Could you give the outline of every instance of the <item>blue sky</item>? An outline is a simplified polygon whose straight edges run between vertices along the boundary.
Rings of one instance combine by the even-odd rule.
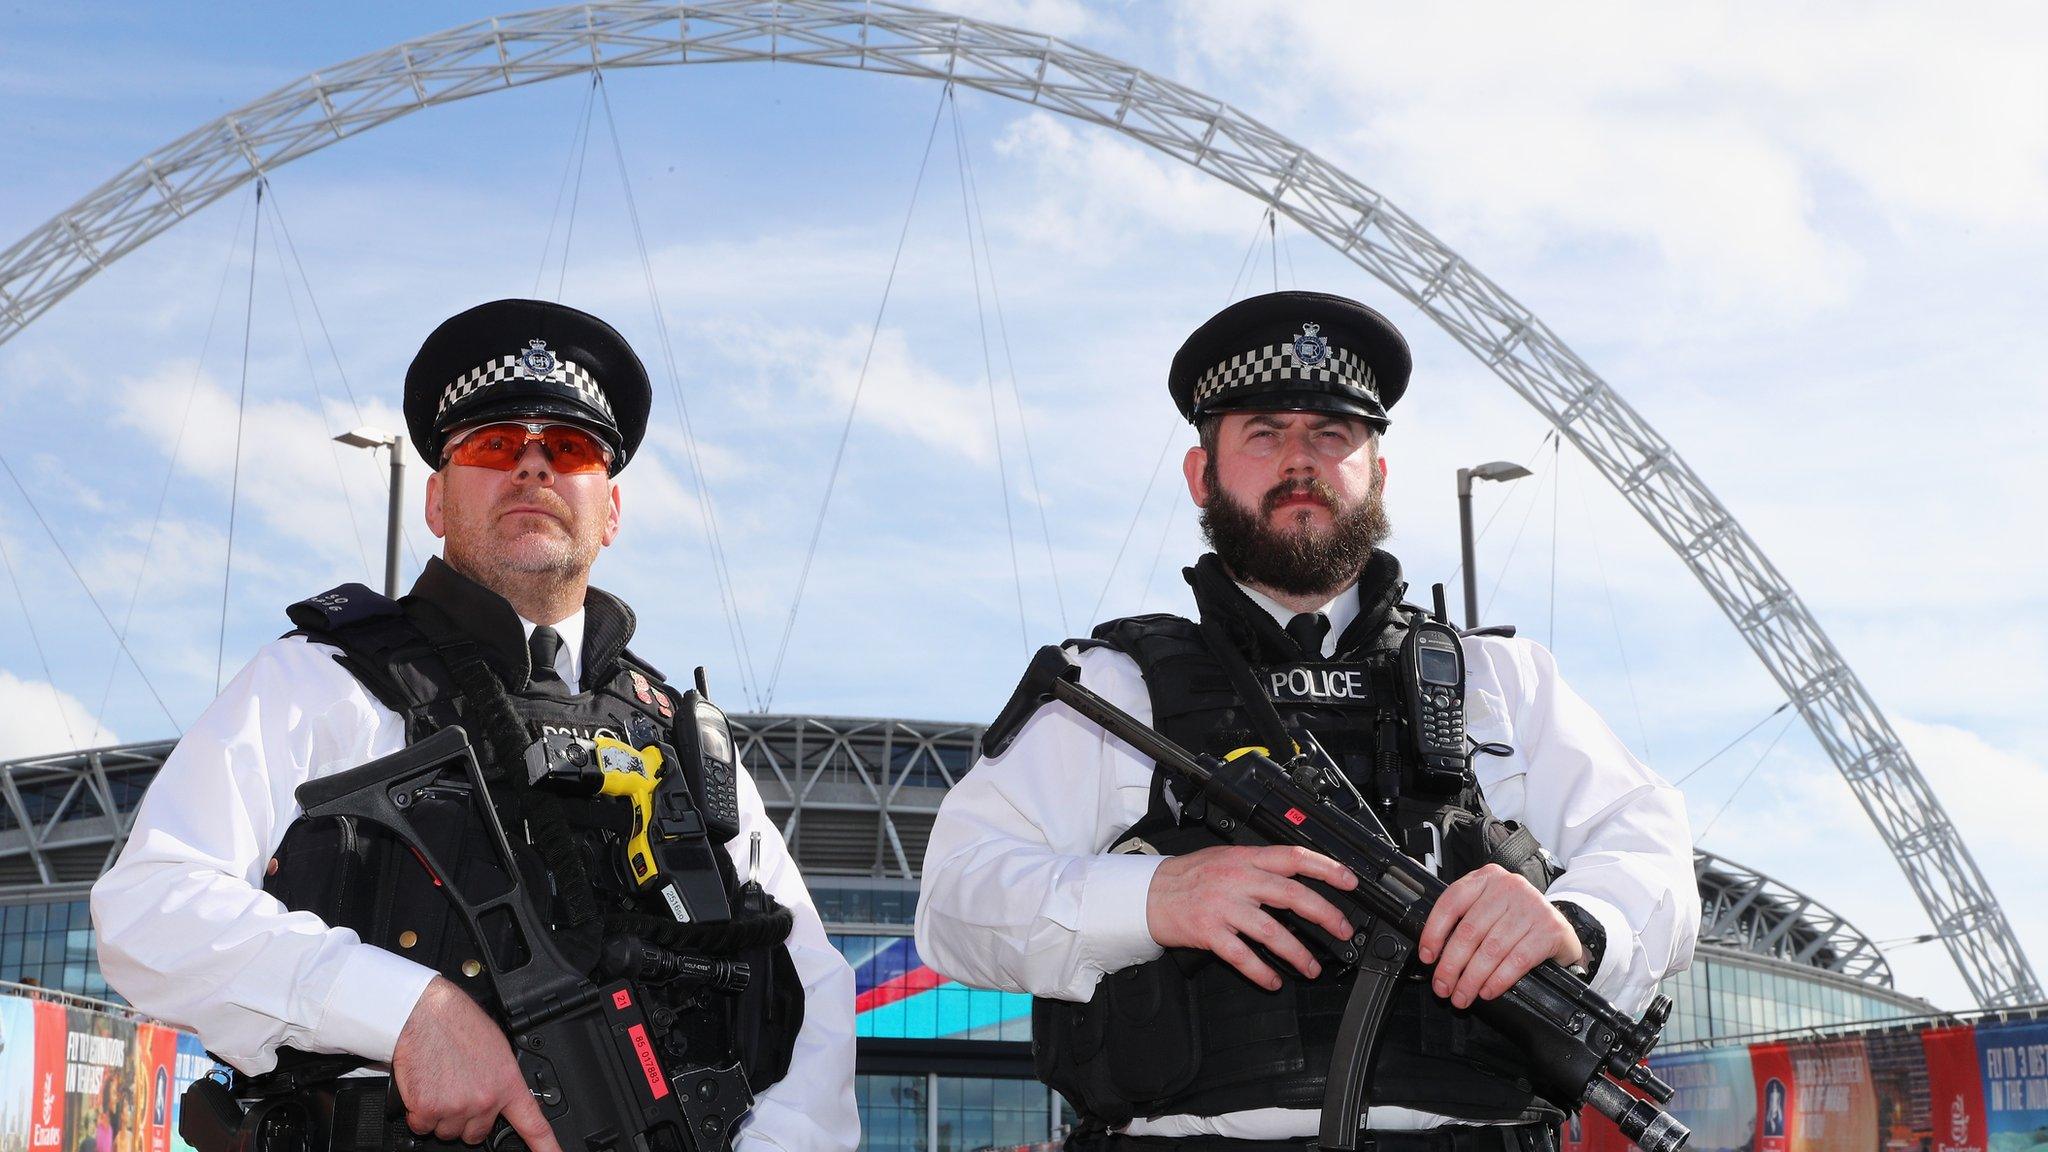
[[[267,208],[258,241],[239,499],[224,645],[228,670],[280,630],[287,601],[381,569],[382,471],[325,439],[362,421],[395,429],[399,377],[438,319],[481,299],[540,291],[611,317],[649,360],[659,396],[648,448],[625,477],[626,532],[597,575],[641,612],[640,650],[678,676],[702,662],[730,708],[763,697],[867,341],[876,348],[772,705],[777,710],[982,721],[999,705],[1029,649],[1111,615],[1186,606],[1178,569],[1200,549],[1174,463],[1185,442],[1163,393],[1164,366],[1185,333],[1235,294],[1294,284],[1349,293],[1387,310],[1415,343],[1417,374],[1388,443],[1395,542],[1421,597],[1457,566],[1452,472],[1460,463],[1533,458],[1539,477],[1481,492],[1481,601],[1544,642],[1625,739],[1670,778],[1682,777],[1781,703],[1767,676],[1680,563],[1572,451],[1536,453],[1547,427],[1496,379],[1391,292],[1283,222],[1278,258],[1260,241],[1261,205],[1120,137],[971,91],[944,110],[935,84],[782,64],[646,69],[605,84],[748,640],[744,661],[730,639],[602,104],[575,180],[588,83],[561,81],[417,112],[271,174],[293,261]],[[1018,2],[969,4],[968,13],[1066,37],[1174,78],[1263,120],[1388,196],[1550,324],[1666,437],[1760,542],[1897,725],[2045,971],[2048,739],[2036,721],[2048,683],[2040,470],[2048,220],[2048,27],[2022,5],[1935,16],[1903,6],[1714,7],[1653,15],[1625,5],[1481,5],[1450,12],[1352,4]],[[205,705],[214,683],[247,283],[250,197],[244,189],[116,263],[0,349],[0,415],[7,455],[96,596],[118,623],[135,600],[130,643],[165,708],[125,665],[78,582],[3,476],[0,532],[29,613],[0,587],[0,757],[168,735]],[[0,12],[0,232],[9,244],[148,151],[307,73],[496,11],[479,5],[353,5],[340,17],[296,7],[75,5]],[[1799,886],[1881,940],[1926,930],[1904,881],[1810,734],[1778,717],[1684,783],[1705,846]],[[1925,945],[1893,954],[1901,988],[1953,1005],[1964,998],[1943,953]],[[956,113],[988,246],[970,245],[953,134]],[[429,551],[412,460],[408,573]],[[908,212],[908,237],[879,334],[873,321]],[[942,117],[913,211],[911,192],[934,116]]]

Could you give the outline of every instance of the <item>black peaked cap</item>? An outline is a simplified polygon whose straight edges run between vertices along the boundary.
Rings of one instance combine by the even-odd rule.
[[[1168,384],[1177,408],[1191,422],[1223,411],[1322,411],[1364,418],[1383,431],[1390,421],[1387,412],[1406,391],[1413,361],[1406,340],[1384,315],[1359,302],[1325,292],[1287,291],[1260,295],[1233,303],[1209,319],[1188,338],[1173,359]]]
[[[444,321],[429,335],[409,367],[405,378],[404,409],[410,437],[430,466],[438,468],[448,432],[494,419],[547,418],[577,424],[599,435],[612,451],[612,475],[624,467],[645,434],[652,389],[643,363],[617,329],[589,313],[545,300],[505,299],[478,305]]]

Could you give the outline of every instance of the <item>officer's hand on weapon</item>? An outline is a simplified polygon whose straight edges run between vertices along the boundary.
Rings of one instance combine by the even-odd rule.
[[[558,1141],[522,1076],[503,1031],[472,998],[447,979],[434,977],[407,1019],[395,1047],[392,1067],[399,1094],[406,1107],[406,1123],[416,1133],[443,1141],[479,1145],[489,1136],[500,1114],[532,1152],[561,1152]]]
[[[1271,991],[1280,988],[1281,978],[1245,941],[1253,940],[1312,980],[1320,974],[1320,966],[1304,944],[1267,910],[1288,909],[1340,939],[1350,936],[1353,930],[1337,907],[1292,877],[1309,877],[1346,892],[1356,887],[1356,876],[1329,858],[1301,847],[1277,846],[1216,846],[1165,860],[1155,872],[1147,894],[1147,924],[1154,941],[1165,947],[1194,947],[1211,951],[1253,982]]]
[[[1469,1007],[1476,998],[1495,999],[1546,958],[1567,965],[1579,962],[1583,949],[1576,933],[1540,890],[1520,875],[1490,863],[1454,881],[1437,900],[1418,941],[1417,956],[1425,963],[1435,963],[1433,990],[1459,1008]]]

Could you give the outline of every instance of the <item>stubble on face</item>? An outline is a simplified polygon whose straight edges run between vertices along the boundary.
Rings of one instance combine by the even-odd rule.
[[[1236,579],[1293,596],[1310,596],[1338,591],[1357,579],[1370,555],[1392,532],[1383,502],[1384,474],[1375,468],[1368,492],[1354,506],[1346,507],[1335,490],[1322,480],[1283,481],[1264,493],[1257,510],[1239,502],[1219,483],[1215,455],[1212,451],[1201,475],[1209,497],[1200,517],[1202,531],[1213,549]],[[1327,529],[1316,530],[1312,508],[1299,508],[1275,524],[1272,517],[1283,501],[1307,495],[1328,509],[1334,522]]]
[[[450,483],[444,486],[442,512],[445,526],[447,562],[491,588],[506,584],[560,583],[585,581],[602,546],[607,514],[604,503],[609,491],[593,499],[582,499],[587,493],[575,492],[572,500],[554,488],[533,483],[496,492],[491,486]]]

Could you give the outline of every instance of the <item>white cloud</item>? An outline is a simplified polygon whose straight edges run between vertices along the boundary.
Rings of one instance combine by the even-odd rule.
[[[0,760],[67,750],[105,746],[120,743],[119,737],[92,714],[90,709],[79,700],[44,681],[26,680],[0,669]]]
[[[341,430],[310,406],[277,399],[251,400],[238,418],[236,394],[206,377],[194,388],[188,420],[183,399],[190,378],[189,368],[174,367],[123,380],[116,397],[115,420],[142,434],[167,456],[178,445],[178,475],[220,490],[234,487],[240,508],[261,518],[265,526],[320,556],[341,561],[361,558],[364,539],[380,539],[383,456],[371,467],[358,449],[332,444],[331,437]],[[404,428],[400,415],[374,403],[364,407],[363,418],[370,426],[386,430]],[[352,413],[338,419],[350,428],[355,424]]]
[[[734,359],[733,372],[720,376],[728,381],[737,373],[752,374],[756,386],[736,399],[760,422],[773,440],[774,425],[806,429],[806,440],[814,440],[818,428],[838,430],[858,390],[857,421],[950,456],[963,456],[978,464],[994,461],[986,384],[976,350],[973,376],[955,374],[927,363],[904,330],[890,325],[873,334],[873,351],[869,354],[870,329],[849,329],[836,334],[775,324],[735,320],[704,326],[709,344]]]
[[[1536,7],[1503,3],[1446,8],[1211,0],[1178,8],[1182,50],[1214,88],[1286,125],[1296,140],[1333,148],[1334,158],[1473,252],[1572,250],[1588,244],[1646,245],[1699,302],[1725,308],[1808,310],[1842,302],[1862,275],[1856,226],[1875,213],[1899,227],[1915,221],[2048,231],[2048,79],[2038,65],[2048,26],[2037,8],[1936,15],[1919,8],[1676,9],[1610,4]]]
[[[1031,183],[1032,202],[1012,214],[991,217],[997,229],[1038,249],[1041,257],[1106,264],[1127,260],[1144,249],[1158,229],[1181,238],[1216,237],[1245,242],[1260,209],[1242,193],[1194,169],[1104,130],[1077,127],[1047,113],[1013,120],[995,142],[996,155],[1018,165],[1018,173]]]
[[[943,10],[987,22],[1031,32],[1067,38],[1083,37],[1100,30],[1102,25],[1095,12],[1078,0],[948,0]]]

